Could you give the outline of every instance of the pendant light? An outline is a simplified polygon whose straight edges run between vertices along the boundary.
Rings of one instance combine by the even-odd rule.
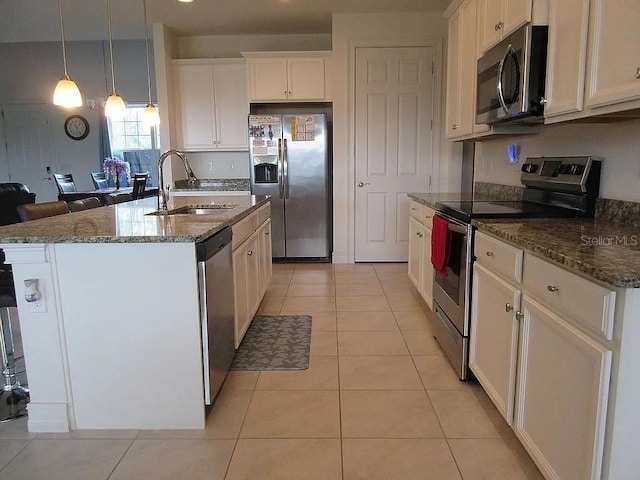
[[[160,117],[157,109],[152,102],[151,91],[150,66],[149,58],[148,35],[148,26],[147,15],[146,0],[142,0],[143,6],[144,27],[145,35],[146,68],[147,70],[148,95],[149,101],[143,112],[143,122],[148,125],[156,126],[160,124]]]
[[[105,107],[105,115],[112,118],[125,116],[124,115],[126,111],[126,106],[124,100],[117,93],[116,89],[114,67],[111,22],[111,13],[110,0],[107,0],[108,29],[109,39],[109,44],[111,68],[112,86],[113,87],[112,94],[108,96]]]
[[[75,107],[79,107],[83,105],[82,97],[78,88],[74,81],[68,76],[67,68],[65,42],[63,17],[61,4],[61,0],[58,0],[58,5],[60,21],[62,45],[63,62],[64,70],[64,75],[58,82],[54,91],[53,102],[56,105],[68,108]]]

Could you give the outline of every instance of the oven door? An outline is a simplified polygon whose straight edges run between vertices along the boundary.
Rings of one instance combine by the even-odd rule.
[[[434,278],[434,299],[442,309],[444,313],[451,321],[463,337],[468,335],[469,327],[467,319],[469,285],[470,281],[470,264],[472,256],[471,241],[471,226],[455,220],[440,213],[436,214],[449,221],[449,254],[446,267],[447,276],[436,271]]]

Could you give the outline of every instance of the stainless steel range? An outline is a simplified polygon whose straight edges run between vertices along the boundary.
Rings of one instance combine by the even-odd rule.
[[[471,288],[473,260],[474,228],[471,224],[472,219],[493,218],[566,218],[593,217],[595,210],[595,201],[599,192],[601,162],[591,157],[538,157],[527,159],[521,170],[521,182],[525,187],[522,201],[459,201],[436,203],[436,215],[448,221],[447,233],[448,253],[446,265],[446,275],[436,271],[434,278],[434,308],[433,325],[434,335],[462,380],[468,379],[468,350],[470,331]]]

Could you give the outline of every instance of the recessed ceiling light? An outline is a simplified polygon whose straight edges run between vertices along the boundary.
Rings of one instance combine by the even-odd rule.
[[[190,3],[194,1],[192,0],[178,0],[179,2],[184,3]]]

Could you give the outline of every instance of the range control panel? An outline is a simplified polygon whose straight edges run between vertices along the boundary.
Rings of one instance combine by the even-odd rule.
[[[592,157],[528,157],[521,169],[521,183],[526,186],[547,190],[562,191],[573,193],[588,193],[592,195],[597,195],[600,177],[600,171],[601,161]]]

